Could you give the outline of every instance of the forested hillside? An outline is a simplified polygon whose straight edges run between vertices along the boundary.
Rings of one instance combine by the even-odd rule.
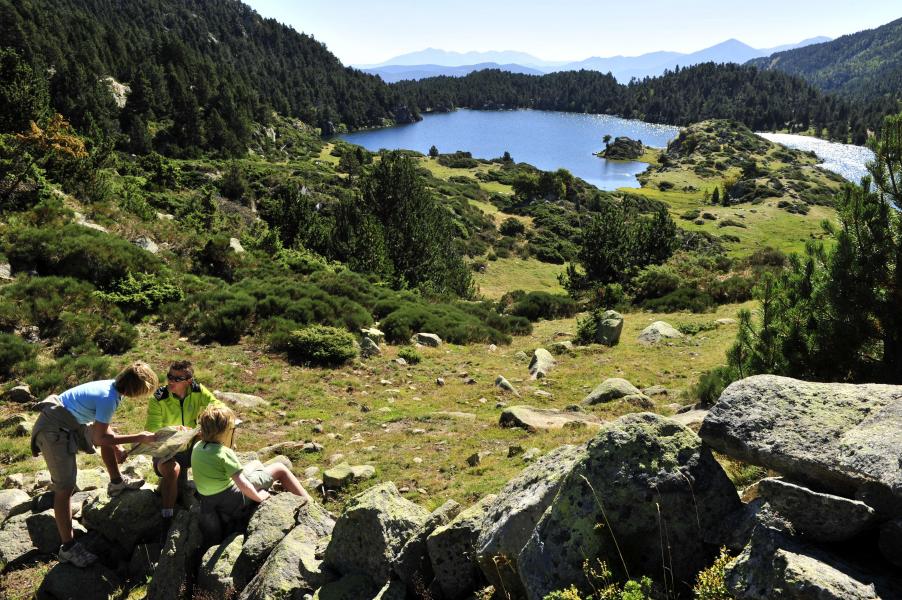
[[[0,38],[3,46],[15,49],[39,72],[48,74],[52,108],[67,117],[80,131],[114,135],[121,129],[129,138],[129,149],[142,154],[152,147],[170,154],[191,155],[205,149],[228,155],[243,154],[251,137],[252,123],[267,123],[273,110],[328,129],[330,122],[354,128],[413,118],[400,96],[377,78],[346,67],[319,42],[271,19],[265,19],[241,2],[217,0],[151,0],[131,3],[106,0],[0,0]],[[120,112],[105,77],[130,86],[131,90]]]
[[[711,118],[734,119],[756,130],[813,130],[829,138],[844,140],[851,134],[854,141],[863,142],[868,127],[875,128],[883,114],[863,111],[846,101],[820,91],[798,78],[776,71],[764,71],[732,64],[705,63],[624,85],[618,84],[613,76],[592,71],[560,72],[539,77],[492,70],[474,73],[462,78],[441,77],[395,84],[395,88],[423,110],[449,110],[456,107],[479,108],[531,108],[563,111],[613,114],[655,122],[683,125]]]
[[[755,59],[748,63],[763,69],[776,70],[802,77],[821,90],[838,94],[856,101],[882,105],[895,110],[902,95],[902,18],[880,27],[844,36],[833,41],[778,53],[766,58]]]

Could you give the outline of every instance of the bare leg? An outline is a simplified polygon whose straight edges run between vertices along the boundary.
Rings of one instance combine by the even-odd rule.
[[[71,542],[74,536],[72,521],[71,497],[73,493],[73,488],[57,489],[54,492],[54,517],[61,539],[61,543],[65,544]]]
[[[284,489],[295,495],[301,496],[305,498],[309,501],[312,499],[291,471],[281,463],[274,463],[265,467],[268,472],[272,475],[273,479],[279,482]]]
[[[100,446],[100,451],[102,459],[112,482],[116,483],[122,479],[118,464],[115,450],[113,446]]]
[[[181,470],[180,464],[174,459],[158,464],[157,468],[161,476],[159,485],[161,496],[161,509],[173,509],[176,503],[178,492],[178,481]]]

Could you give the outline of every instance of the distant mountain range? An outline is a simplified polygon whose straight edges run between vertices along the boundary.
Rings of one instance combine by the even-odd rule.
[[[365,72],[378,75],[388,82],[394,82],[406,79],[416,80],[439,75],[463,76],[471,72],[489,68],[494,68],[517,73],[540,74],[560,71],[591,70],[611,73],[621,82],[628,82],[632,77],[641,78],[659,75],[678,66],[684,67],[706,62],[724,63],[729,62],[741,64],[756,58],[769,56],[774,53],[830,41],[828,37],[816,37],[794,44],[783,45],[773,48],[757,49],[734,39],[691,53],[659,51],[636,56],[592,57],[575,62],[546,61],[526,53],[509,51],[474,52],[460,53],[431,48],[398,56],[380,64],[360,66]]]
[[[387,84],[405,80],[418,80],[431,77],[442,76],[462,77],[472,72],[488,69],[497,69],[513,73],[537,75],[542,75],[546,72],[537,69],[523,66],[515,63],[501,64],[494,62],[487,62],[470,65],[458,66],[447,66],[432,64],[427,64],[411,66],[405,65],[390,65],[368,69],[363,69],[363,72],[380,76]]]

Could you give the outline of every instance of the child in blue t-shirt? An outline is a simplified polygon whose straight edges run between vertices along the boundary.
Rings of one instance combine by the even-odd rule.
[[[115,379],[89,382],[67,390],[59,395],[51,395],[39,404],[41,411],[33,429],[31,443],[33,456],[42,454],[49,470],[54,494],[54,515],[62,544],[59,553],[60,562],[69,562],[78,567],[85,567],[96,561],[98,557],[74,540],[70,499],[76,486],[77,471],[76,454],[78,450],[93,454],[99,446],[102,459],[110,477],[108,495],[115,496],[127,489],[138,489],[144,481],[123,476],[118,466],[126,457],[121,444],[135,442],[154,442],[154,434],[149,432],[127,435],[117,434],[110,425],[113,415],[123,396],[138,398],[147,397],[158,385],[158,378],[148,364],[138,361],[124,369]]]

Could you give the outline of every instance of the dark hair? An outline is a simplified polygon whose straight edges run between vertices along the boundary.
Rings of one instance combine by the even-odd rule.
[[[173,361],[169,367],[169,371],[183,371],[187,372],[192,379],[194,374],[193,369],[192,361],[185,360]]]

